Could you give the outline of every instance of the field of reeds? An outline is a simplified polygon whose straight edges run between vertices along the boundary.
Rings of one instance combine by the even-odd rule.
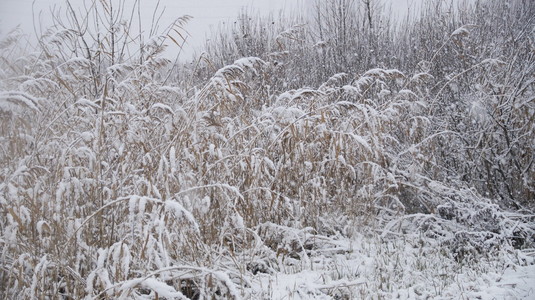
[[[446,2],[431,2],[404,20],[394,20],[385,13],[385,4],[377,1],[331,0],[317,2],[312,17],[261,18],[246,14],[230,28],[224,28],[207,43],[205,52],[189,63],[170,60],[163,55],[166,43],[182,44],[186,35],[183,29],[189,17],[182,17],[161,32],[145,39],[132,23],[135,16],[113,1],[96,1],[84,14],[68,5],[34,46],[26,45],[23,33],[15,30],[0,42],[0,295],[6,299],[490,299],[534,297],[535,257],[535,1],[464,1],[455,6]]]

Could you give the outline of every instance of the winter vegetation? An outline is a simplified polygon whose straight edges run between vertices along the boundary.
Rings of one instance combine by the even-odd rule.
[[[217,32],[191,64],[170,60],[161,55],[167,42],[181,45],[188,34],[182,29],[189,16],[159,30],[156,17],[150,33],[136,23],[139,7],[129,12],[119,1],[87,1],[86,11],[75,10],[68,4],[54,16],[54,26],[44,31],[37,45],[27,45],[23,33],[13,30],[0,44],[0,296],[7,299],[521,299],[535,296],[535,2],[530,0],[496,0],[460,2],[426,1],[422,10],[399,21],[388,16],[386,3],[374,0],[318,0],[311,15],[261,18],[246,12],[232,25]]]

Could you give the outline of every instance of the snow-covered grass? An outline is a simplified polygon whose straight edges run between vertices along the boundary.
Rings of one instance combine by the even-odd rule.
[[[428,55],[430,62],[410,51],[402,62],[421,60],[405,70],[375,66],[361,72],[337,73],[326,79],[309,68],[315,61],[284,65],[284,56],[300,54],[318,41],[300,39],[304,25],[289,30],[293,43],[301,41],[297,49],[277,36],[277,53],[240,58],[211,72],[199,61],[193,70],[160,57],[163,40],[177,40],[169,32],[178,33],[184,19],[179,19],[166,34],[146,42],[131,38],[131,30],[106,3],[87,13],[104,15],[96,34],[81,29],[75,12],[46,33],[37,48],[28,52],[15,31],[0,43],[0,213],[0,293],[9,299],[454,299],[533,298],[535,277],[535,162],[534,60],[528,26],[533,24],[533,16],[519,9],[520,1],[504,7],[491,1],[485,8],[503,15],[503,21],[478,19],[478,10],[471,10],[475,19],[444,33]],[[476,47],[469,38],[482,25],[510,30]],[[301,79],[290,76],[298,71],[317,78],[320,84],[291,89]],[[433,30],[417,33],[423,38],[444,26],[437,23]],[[417,29],[431,19],[425,18],[407,28]]]
[[[330,245],[334,247],[310,251],[308,265],[284,266],[281,271],[270,274],[261,274],[254,277],[253,281],[251,299],[375,299],[379,298],[402,299],[529,299],[535,297],[532,283],[534,278],[533,267],[533,257],[524,257],[518,261],[518,251],[502,252],[503,257],[460,263],[441,247],[432,242],[423,240],[421,236],[412,235],[390,240],[373,237],[358,236],[351,239],[333,239]]]

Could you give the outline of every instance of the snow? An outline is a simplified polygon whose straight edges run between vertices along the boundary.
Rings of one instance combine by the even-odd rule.
[[[27,93],[16,91],[10,91],[6,92],[0,92],[0,110],[7,111],[7,112],[12,111],[17,111],[23,108],[28,108],[32,110],[38,111],[39,109],[38,104],[40,99],[34,97]]]
[[[171,114],[175,114],[174,113],[171,107],[167,105],[160,103],[156,103],[151,106],[151,109],[155,109],[158,108],[163,110]]]
[[[256,287],[259,291],[268,290],[268,295],[270,299],[331,299],[316,289],[321,285],[322,272],[306,271],[302,271],[294,274],[275,274],[272,276],[261,275]]]
[[[75,104],[79,105],[88,106],[99,109],[101,107],[92,101],[84,98],[81,98],[77,100]]]
[[[119,299],[131,299],[131,295],[126,292],[135,287],[140,287],[149,289],[157,293],[159,297],[163,297],[168,299],[190,300],[181,293],[177,291],[172,287],[154,278],[143,278],[141,279],[134,279],[126,282],[122,285],[120,289],[124,291]]]
[[[166,210],[171,211],[176,217],[181,218],[185,218],[192,225],[193,225],[195,231],[198,232],[200,231],[199,226],[197,222],[191,213],[191,212],[187,211],[181,204],[176,201],[172,200],[166,200],[165,203]]]
[[[359,288],[369,288],[375,286],[377,278],[390,278],[399,276],[404,279],[397,282],[389,281],[393,285],[390,292],[376,292],[377,297],[401,299],[455,299],[459,298],[478,299],[535,299],[535,262],[531,256],[531,264],[506,266],[501,273],[492,272],[477,274],[469,268],[453,273],[444,273],[449,267],[436,256],[428,258],[422,257],[420,253],[428,253],[434,256],[432,248],[422,249],[412,247],[411,243],[401,244],[397,242],[393,245],[370,240],[362,237],[352,240],[337,241],[339,245],[346,245],[346,247],[337,247],[333,253],[322,249],[323,255],[312,255],[310,265],[290,265],[283,271],[271,274],[259,273],[253,278],[252,295],[263,295],[271,299],[331,299],[344,296],[350,299],[359,298]],[[385,253],[397,257],[398,263],[379,267]],[[420,271],[414,267],[422,263],[434,264],[435,268]],[[436,284],[444,280],[449,283],[441,286]],[[482,262],[480,267],[487,268],[486,263]]]
[[[469,30],[465,27],[467,26],[463,26],[458,28],[451,33],[451,36],[455,37],[456,36],[468,36],[469,34]]]
[[[527,266],[512,266],[508,267],[501,273],[490,273],[484,274],[477,278],[470,278],[464,274],[458,274],[457,283],[450,286],[445,289],[444,298],[451,297],[464,297],[470,299],[481,299],[485,300],[502,299],[535,299],[535,265]]]

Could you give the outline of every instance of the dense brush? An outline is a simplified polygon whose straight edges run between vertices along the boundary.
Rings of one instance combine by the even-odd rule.
[[[434,11],[424,10],[418,21],[403,23],[404,32],[378,26],[368,6],[359,7],[351,17],[367,21],[343,24],[373,46],[374,52],[351,54],[364,46],[331,27],[320,33],[311,25],[294,25],[278,34],[260,35],[261,26],[248,22],[250,38],[229,39],[224,33],[192,71],[183,65],[181,70],[161,56],[165,41],[181,44],[181,30],[188,17],[179,19],[161,35],[139,44],[128,37],[132,28],[118,20],[109,3],[104,0],[87,14],[103,14],[106,37],[93,35],[76,26],[78,15],[70,8],[68,22],[59,22],[43,36],[35,52],[25,53],[17,30],[0,42],[0,213],[0,293],[10,299],[226,299],[283,297],[273,289],[275,274],[318,273],[324,282],[314,287],[304,284],[289,289],[294,297],[370,298],[403,295],[451,296],[458,273],[468,267],[467,279],[514,264],[522,267],[532,263],[535,244],[534,208],[535,186],[535,133],[533,27],[534,4],[515,0],[507,7],[499,1],[480,2],[434,23]],[[406,44],[426,39],[436,44],[428,48]],[[497,21],[481,16],[481,10],[504,16]],[[230,49],[244,57],[225,57]],[[320,19],[316,25],[330,24],[331,19]],[[474,40],[493,32],[498,37]],[[431,277],[432,287],[420,283]],[[408,53],[399,53],[404,44]]]

